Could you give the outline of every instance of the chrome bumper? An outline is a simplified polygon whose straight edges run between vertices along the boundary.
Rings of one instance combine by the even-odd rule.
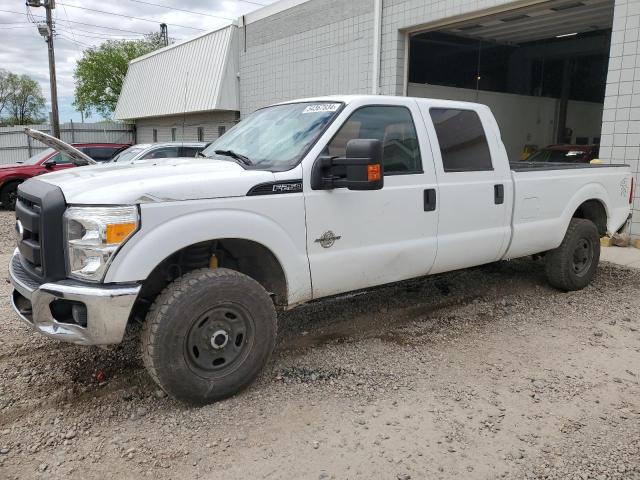
[[[44,335],[68,342],[84,345],[105,345],[121,343],[130,313],[141,287],[140,285],[98,285],[94,286],[72,282],[68,280],[52,283],[39,284],[28,275],[20,263],[19,254],[15,252],[9,264],[9,276],[14,289],[11,296],[11,302],[14,309],[23,322]],[[86,306],[86,326],[82,326],[69,321],[61,321],[55,318],[51,305],[58,301],[69,301]]]

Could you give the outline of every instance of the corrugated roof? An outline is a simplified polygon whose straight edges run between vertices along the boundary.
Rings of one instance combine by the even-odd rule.
[[[239,96],[237,75],[239,58],[237,28],[234,24],[221,29],[201,35],[185,42],[167,47],[131,61],[114,114],[115,119],[130,119],[217,110],[239,110]]]

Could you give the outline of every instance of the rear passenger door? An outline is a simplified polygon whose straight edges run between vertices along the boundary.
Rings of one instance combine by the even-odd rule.
[[[452,108],[448,105],[437,106],[424,102],[420,106],[432,144],[439,190],[437,202],[439,212],[438,235],[438,252],[431,274],[493,262],[501,258],[506,250],[510,236],[510,218],[512,199],[512,184],[509,165],[499,135],[499,131],[488,110],[479,112],[469,107]]]

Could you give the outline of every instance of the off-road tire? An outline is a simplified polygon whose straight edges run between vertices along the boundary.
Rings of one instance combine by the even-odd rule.
[[[159,294],[149,311],[143,325],[141,340],[143,362],[150,375],[161,388],[173,398],[194,405],[204,405],[233,395],[250,385],[267,362],[275,346],[277,331],[277,321],[275,307],[267,291],[257,282],[244,274],[229,269],[219,268],[215,269],[200,269],[187,273],[170,284]],[[207,371],[208,359],[213,358],[212,366],[219,360],[214,340],[216,332],[220,331],[220,323],[234,316],[236,323],[250,325],[240,343],[241,355],[234,350],[239,334],[234,338],[229,332],[228,341],[223,348],[236,355],[228,365],[210,367],[213,371]],[[202,340],[210,330],[216,330],[205,345]],[[233,331],[233,326],[228,326],[228,330]]]
[[[0,193],[0,202],[5,209],[14,210],[17,198],[17,190],[18,186],[21,182],[17,181],[13,181],[6,184],[2,189]]]
[[[566,291],[573,291],[585,288],[591,281],[598,266],[600,255],[600,242],[598,230],[594,223],[587,219],[573,218],[570,223],[562,243],[558,248],[548,252],[545,257],[546,274],[550,284],[556,288]],[[588,264],[575,260],[584,258],[588,259]],[[588,252],[581,253],[585,245],[588,245]]]

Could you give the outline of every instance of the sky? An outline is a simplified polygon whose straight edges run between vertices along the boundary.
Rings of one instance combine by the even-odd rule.
[[[80,121],[80,115],[72,107],[74,86],[73,73],[76,63],[86,48],[97,45],[109,39],[129,39],[142,38],[145,33],[160,31],[159,23],[168,24],[169,37],[179,42],[231,23],[232,19],[270,4],[274,0],[111,0],[107,2],[99,0],[56,0],[54,14],[56,35],[54,40],[60,122]],[[26,74],[38,81],[47,100],[47,111],[50,111],[50,94],[47,49],[44,38],[39,35],[35,24],[29,21],[44,22],[45,8],[26,8],[24,0],[0,0],[0,68],[18,74]],[[89,121],[101,120],[95,115]]]

